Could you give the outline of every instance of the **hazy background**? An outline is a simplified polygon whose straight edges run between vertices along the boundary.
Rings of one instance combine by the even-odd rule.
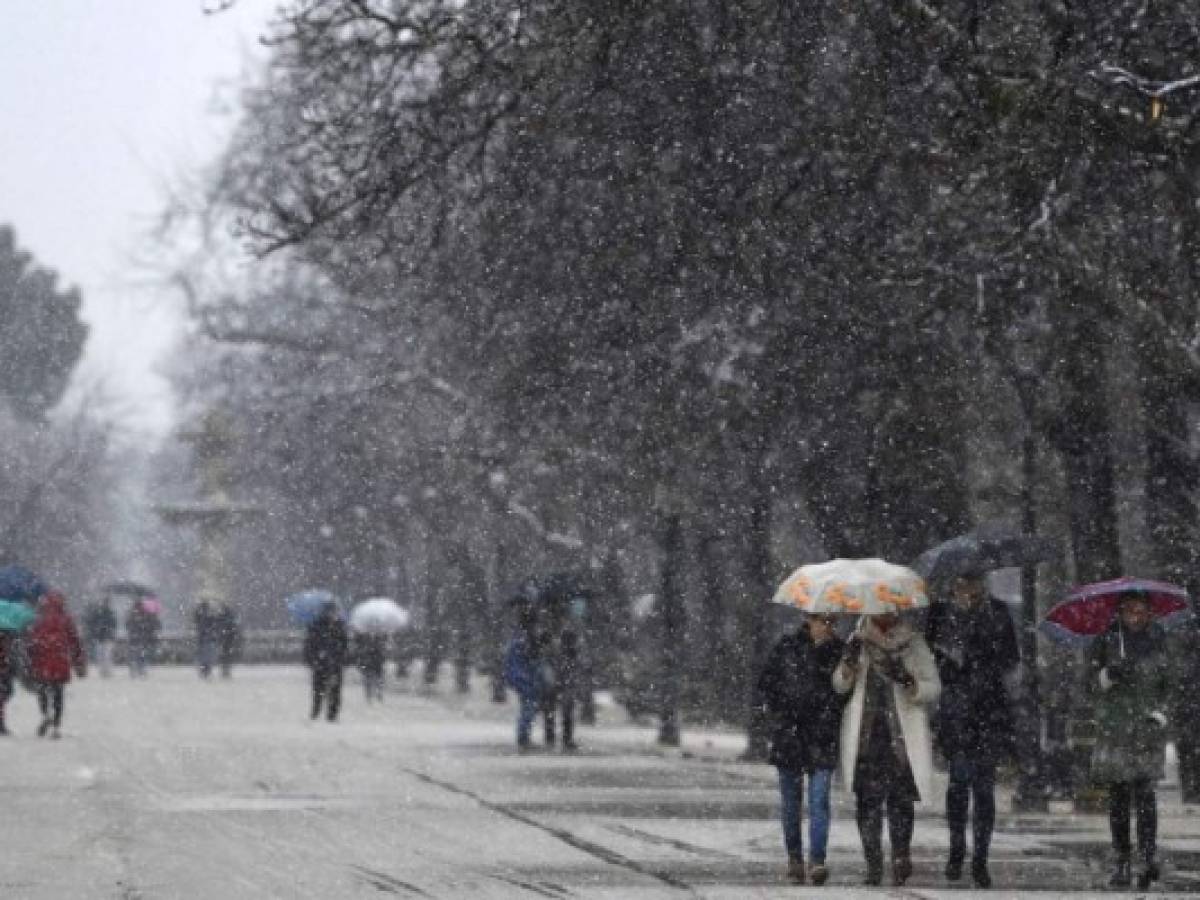
[[[168,385],[155,368],[183,325],[178,299],[144,271],[145,236],[180,173],[200,167],[218,151],[232,124],[239,77],[258,52],[257,35],[276,4],[262,0],[241,0],[230,11],[205,16],[211,0],[8,0],[0,6],[0,218],[14,226],[22,246],[84,293],[84,315],[92,331],[75,382],[89,385],[100,379],[124,409],[121,418],[141,432],[160,434],[170,427],[172,404]]]

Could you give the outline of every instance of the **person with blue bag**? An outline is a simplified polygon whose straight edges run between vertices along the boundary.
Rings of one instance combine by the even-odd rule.
[[[543,679],[543,657],[536,613],[530,604],[520,604],[517,610],[517,626],[506,650],[504,662],[504,677],[506,682],[518,694],[518,713],[516,729],[517,749],[523,752],[531,749],[531,732],[541,701],[544,688]]]

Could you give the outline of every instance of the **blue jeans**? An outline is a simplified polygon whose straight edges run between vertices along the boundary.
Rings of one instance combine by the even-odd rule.
[[[833,774],[833,769],[818,769],[809,774],[809,798],[810,858],[813,863],[823,864],[825,860],[831,816],[830,796]],[[804,788],[804,772],[782,768],[777,768],[781,799],[781,817],[786,849],[790,858],[803,859],[803,846],[801,830],[801,810]]]
[[[519,703],[517,723],[517,746],[526,746],[530,744],[532,726],[539,709],[539,698],[536,692],[520,692],[518,696]]]

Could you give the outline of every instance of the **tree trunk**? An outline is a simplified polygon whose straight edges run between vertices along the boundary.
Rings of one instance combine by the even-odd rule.
[[[748,722],[745,758],[749,760],[766,760],[768,746],[769,724],[757,691],[758,675],[768,652],[768,637],[766,633],[766,607],[773,593],[771,582],[771,556],[772,498],[771,486],[765,467],[765,440],[749,458],[748,483],[750,505],[744,559],[744,578],[746,590],[744,610],[746,627],[743,633],[747,655],[745,662],[747,698],[750,712]]]
[[[1199,588],[1196,493],[1198,483],[1197,468],[1189,449],[1188,401],[1177,379],[1155,352],[1138,353],[1138,378],[1145,433],[1145,508],[1147,527],[1158,575],[1167,580],[1185,587],[1195,597]]]
[[[1108,403],[1109,394],[1105,364],[1107,355],[1104,335],[1094,320],[1082,315],[1070,315],[1055,329],[1063,342],[1063,364],[1061,372],[1062,404],[1059,418],[1050,436],[1061,456],[1065,472],[1068,501],[1068,519],[1077,583],[1087,583],[1117,577],[1122,571],[1117,505]],[[1089,296],[1077,290],[1070,305],[1072,310],[1089,310]]]
[[[662,535],[661,591],[660,595],[661,661],[659,683],[660,727],[658,743],[669,746],[678,746],[680,742],[679,705],[682,672],[682,643],[684,636],[684,616],[681,580],[683,561],[683,540],[681,516],[672,511],[665,514]]]

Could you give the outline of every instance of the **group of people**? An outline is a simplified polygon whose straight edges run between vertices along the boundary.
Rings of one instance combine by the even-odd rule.
[[[360,671],[367,703],[382,702],[384,695],[384,673],[389,637],[385,632],[356,632],[352,638],[336,603],[330,600],[321,606],[315,619],[307,626],[303,650],[303,661],[311,669],[311,718],[315,720],[323,714],[329,722],[336,721],[340,712],[344,670],[352,662]]]
[[[205,679],[211,677],[214,667],[219,664],[222,678],[231,678],[233,665],[239,652],[241,640],[241,631],[235,610],[229,602],[214,603],[206,598],[202,598],[193,613],[193,619],[196,637],[196,656],[200,676]]]
[[[65,599],[59,591],[50,590],[37,599],[35,619],[23,632],[0,631],[0,737],[9,735],[5,716],[6,706],[13,693],[15,679],[23,677],[36,694],[41,720],[37,730],[38,737],[60,738],[65,702],[65,689],[73,674],[83,679],[87,673],[86,656],[75,624],[67,609]]]
[[[149,663],[153,659],[161,630],[161,620],[147,598],[137,598],[131,605],[125,619],[129,667],[131,675],[136,678],[145,677]],[[98,602],[88,605],[83,616],[83,632],[88,657],[95,663],[102,677],[111,677],[113,661],[113,650],[117,636],[118,620],[110,597],[106,596]]]
[[[507,648],[504,661],[504,679],[518,695],[518,711],[516,741],[518,750],[524,752],[532,749],[532,728],[539,711],[543,718],[545,745],[555,747],[561,713],[561,746],[566,752],[577,749],[574,734],[576,696],[579,691],[580,645],[579,629],[569,609],[557,604],[518,604],[516,631]]]
[[[988,596],[983,572],[954,578],[947,587],[948,597],[930,608],[923,633],[895,614],[865,617],[845,641],[837,634],[835,616],[809,615],[802,628],[782,638],[770,653],[758,681],[759,697],[771,720],[770,762],[777,768],[788,877],[794,883],[824,884],[830,874],[826,862],[834,770],[840,766],[846,788],[854,794],[856,820],[865,863],[865,884],[881,885],[884,872],[883,821],[889,826],[892,883],[903,886],[912,873],[911,847],[916,802],[932,800],[935,746],[944,759],[950,777],[944,800],[949,837],[944,873],[950,882],[962,879],[971,831],[970,874],[977,888],[991,887],[988,858],[995,817],[996,768],[1016,752],[1015,722],[1005,681],[1020,663],[1016,632],[1004,603]],[[1130,819],[1131,806],[1137,812],[1137,884],[1144,889],[1157,879],[1155,783],[1163,771],[1168,683],[1164,634],[1152,620],[1148,596],[1133,592],[1123,595],[1112,627],[1089,648],[1089,676],[1097,692],[1097,737],[1092,764],[1092,778],[1108,787],[1110,829],[1115,862],[1110,882],[1114,887],[1129,886],[1134,880]],[[808,783],[809,857],[804,856],[801,823],[805,779]]]

